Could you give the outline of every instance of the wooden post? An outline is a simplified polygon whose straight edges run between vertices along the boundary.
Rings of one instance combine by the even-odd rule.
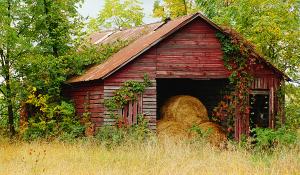
[[[269,126],[270,128],[274,128],[274,117],[275,119],[274,112],[274,90],[273,85],[270,89],[269,96]]]
[[[241,132],[240,124],[241,124],[240,122],[241,118],[240,120],[239,106],[240,105],[236,104],[235,115],[235,140],[239,141],[240,139],[240,130]]]

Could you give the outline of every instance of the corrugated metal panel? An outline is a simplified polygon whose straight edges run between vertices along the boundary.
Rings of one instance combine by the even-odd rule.
[[[154,30],[163,24],[162,22],[159,22],[155,23],[144,25],[138,27],[122,30],[112,31],[98,32],[92,33],[89,37],[90,42],[93,44],[99,44],[97,45],[103,44],[114,43],[112,42],[118,41],[135,40],[144,35]]]

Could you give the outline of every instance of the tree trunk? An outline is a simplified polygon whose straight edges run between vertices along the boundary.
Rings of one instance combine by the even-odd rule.
[[[7,105],[8,117],[8,121],[10,136],[14,136],[15,135],[14,118],[13,108],[12,97],[11,88],[10,84],[9,79],[5,81],[6,83],[7,98],[6,102],[7,100]]]
[[[11,48],[10,50],[11,44],[11,39],[9,35],[7,37],[6,50],[7,48],[6,58],[4,58],[4,62],[3,69],[5,81],[6,97],[7,106],[8,118],[8,124],[10,135],[11,137],[15,135],[14,118],[13,106],[12,97],[10,74],[10,56]],[[7,0],[7,13],[8,19],[10,19],[8,23],[9,27],[11,24],[11,1],[9,0]]]

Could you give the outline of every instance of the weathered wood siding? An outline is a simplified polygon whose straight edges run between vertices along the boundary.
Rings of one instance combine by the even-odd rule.
[[[101,82],[90,82],[88,83],[82,83],[78,85],[75,84],[71,86],[66,86],[64,89],[64,94],[68,97],[74,102],[76,110],[76,115],[81,116],[85,113],[89,113],[92,122],[96,124],[97,127],[101,126],[103,123],[104,105],[103,94],[103,83]]]
[[[139,81],[143,81],[143,77],[145,73],[148,75],[153,85],[147,89],[142,96],[142,112],[149,121],[149,126],[152,130],[156,128],[156,83],[155,76],[156,76],[155,72],[156,66],[155,57],[155,52],[149,51],[143,55],[139,58],[135,60],[104,80],[104,98],[107,99],[113,96],[113,92],[117,89],[119,89],[125,81],[132,80]],[[105,124],[112,124],[116,121],[110,118],[106,109],[105,116]]]
[[[282,77],[278,76],[278,74],[273,70],[263,63],[258,63],[252,66],[252,73],[254,77],[254,80],[251,88],[254,90],[264,90],[269,92],[270,101],[269,108],[270,118],[269,123],[269,127],[274,128],[276,123],[275,119],[277,115],[282,114],[282,112],[279,104],[278,101],[277,93],[279,89],[282,82],[284,81]],[[284,115],[281,115],[281,120],[284,120]]]
[[[216,30],[211,26],[202,20],[196,20],[183,28],[175,34],[165,40],[160,44],[156,48],[157,58],[157,78],[195,78],[199,79],[204,78],[224,78],[228,77],[229,73],[224,66],[222,59],[222,54],[220,42],[216,36]]]

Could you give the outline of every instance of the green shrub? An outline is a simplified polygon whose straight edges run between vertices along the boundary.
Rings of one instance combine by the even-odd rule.
[[[299,129],[300,127],[300,104],[294,103],[289,103],[288,105],[287,103],[285,110],[286,114],[287,118],[286,116],[286,121],[285,125],[289,128],[295,129]]]
[[[38,113],[34,116],[30,118],[28,126],[23,133],[23,139],[27,141],[38,139],[52,139],[57,138],[61,140],[71,141],[76,138],[84,135],[85,126],[81,125],[78,119],[75,115],[75,111],[74,106],[70,103],[62,101],[60,105],[48,105],[43,109],[45,113]]]
[[[95,137],[98,140],[103,144],[108,147],[113,147],[111,146],[119,145],[125,141],[126,129],[124,128],[118,128],[114,126],[102,126],[98,131]]]
[[[212,129],[210,128],[207,130],[205,130],[196,125],[193,125],[190,130],[193,132],[195,132],[199,138],[206,138],[212,133]]]
[[[130,127],[128,132],[131,139],[139,141],[143,141],[152,136],[152,133],[148,126],[148,121],[144,119],[144,117],[143,115],[139,115],[137,116],[138,124],[134,125]]]
[[[142,115],[138,115],[138,120],[137,124],[130,126],[125,127],[109,126],[104,126],[99,129],[96,134],[95,138],[101,142],[103,144],[110,148],[111,147],[120,145],[127,142],[139,142],[144,141],[151,137],[153,133],[151,131],[148,127],[148,122],[144,118]]]
[[[255,148],[267,150],[267,149],[271,149],[276,147],[279,146],[289,146],[294,145],[297,141],[297,135],[296,131],[288,129],[284,127],[283,127],[276,130],[275,130],[268,128],[256,128],[251,131],[255,133],[254,139],[255,147]]]

